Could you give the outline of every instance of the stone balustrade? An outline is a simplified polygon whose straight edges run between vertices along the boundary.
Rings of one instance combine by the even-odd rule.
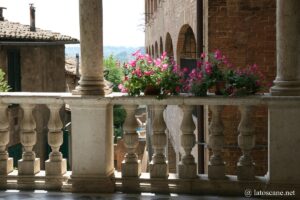
[[[273,188],[275,183],[268,181],[272,179],[272,174],[262,177],[255,176],[251,151],[255,145],[254,125],[251,119],[253,107],[259,105],[300,107],[300,97],[275,97],[268,94],[238,98],[212,96],[204,97],[194,97],[185,95],[158,100],[154,97],[129,97],[119,93],[114,93],[103,97],[83,96],[64,93],[0,93],[0,188],[5,189],[9,188],[22,189],[52,189],[75,192],[88,191],[94,192],[133,191],[172,192],[220,194],[242,194],[246,188],[260,189]],[[238,106],[241,116],[240,124],[237,128],[239,133],[237,140],[242,153],[240,159],[236,161],[237,167],[237,176],[225,175],[226,160],[221,156],[224,144],[224,128],[221,116],[224,105]],[[195,105],[208,105],[212,115],[208,130],[209,134],[208,146],[211,151],[208,166],[208,174],[198,174],[195,159],[191,152],[196,143],[194,131],[196,127],[193,121],[192,110]],[[167,129],[164,117],[164,110],[169,105],[178,105],[183,114],[183,119],[180,123],[181,135],[181,146],[184,153],[178,165],[178,174],[168,173],[168,158],[166,153],[167,141]],[[151,123],[153,131],[151,140],[154,154],[149,165],[149,173],[141,173],[141,164],[135,151],[139,143],[136,129],[138,125],[135,118],[135,111],[139,105],[147,105],[149,110],[154,114]],[[36,143],[35,121],[32,112],[37,104],[47,105],[50,113],[48,125],[48,144],[51,148],[49,160],[45,161],[45,171],[40,170],[40,161],[33,150]],[[19,104],[22,110],[21,143],[23,147],[22,159],[18,161],[17,169],[13,170],[13,163],[7,152],[6,147],[9,142],[7,107],[11,104]],[[114,171],[113,158],[112,107],[114,104],[123,105],[126,111],[127,115],[124,125],[124,142],[126,149],[121,172]],[[66,161],[59,150],[63,142],[62,123],[59,112],[64,104],[68,104],[71,110],[72,120],[72,171],[66,171]],[[272,148],[269,148],[269,155],[272,155]]]

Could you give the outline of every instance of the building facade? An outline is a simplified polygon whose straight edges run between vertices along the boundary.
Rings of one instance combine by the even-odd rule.
[[[168,1],[150,0],[145,0],[145,31],[146,35],[145,44],[146,49],[149,54],[155,57],[165,51],[179,63],[181,67],[195,67],[196,59],[200,57],[201,52],[211,52],[219,48],[225,54],[233,65],[237,67],[241,67],[253,64],[260,66],[267,80],[266,81],[270,83],[274,80],[276,67],[276,0],[270,0],[255,1],[249,0],[220,0],[216,1],[200,0],[172,0]],[[240,121],[240,116],[237,108],[226,106],[225,111],[222,116],[226,131],[224,132],[225,138],[225,149],[223,153],[227,161],[226,166],[226,172],[230,174],[236,174],[236,161],[241,153],[238,147],[236,136],[239,134],[237,128]],[[267,108],[262,106],[257,106],[255,110],[255,116],[253,120],[255,121],[256,146],[253,151],[253,156],[256,163],[256,173],[263,176],[267,171]],[[180,125],[172,124],[170,120],[170,124],[167,123],[174,149],[177,151],[177,162],[180,158]],[[208,121],[204,122],[202,127],[197,114],[198,119],[193,119],[198,122],[197,134],[199,143],[207,143],[208,134],[201,135],[202,132],[208,133]],[[180,121],[182,115],[179,107],[168,106],[166,114],[166,120],[174,118]],[[207,170],[208,157],[209,151],[205,148],[199,147],[199,162],[205,162],[203,170]],[[204,107],[204,114],[209,115],[208,107]],[[194,148],[196,155],[197,153],[196,148]]]
[[[35,27],[34,6],[30,7],[31,20],[30,25],[25,25],[5,20],[3,16],[0,16],[0,68],[5,72],[8,83],[13,92],[66,92],[65,63],[65,44],[80,43],[77,39],[46,30],[42,30]],[[35,148],[36,148],[38,156],[45,160],[47,154],[46,150],[47,124],[49,112],[44,105],[37,105],[34,114],[37,120],[37,135],[39,143]],[[9,146],[14,146],[19,144],[19,139],[20,121],[22,118],[22,114],[18,106],[13,106],[9,109],[11,136],[11,142]]]

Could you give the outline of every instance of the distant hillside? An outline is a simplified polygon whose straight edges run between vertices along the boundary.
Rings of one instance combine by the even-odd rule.
[[[111,55],[114,55],[118,61],[125,62],[131,59],[132,59],[132,53],[140,49],[143,52],[141,53],[145,53],[145,51],[144,47],[125,47],[119,46],[121,47],[109,46],[104,46],[104,56],[105,58]],[[66,56],[69,57],[75,57],[77,53],[78,54],[80,55],[80,45],[66,45],[65,52]]]

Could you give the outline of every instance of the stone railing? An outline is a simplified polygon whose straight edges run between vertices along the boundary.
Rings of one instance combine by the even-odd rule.
[[[251,120],[253,106],[266,104],[269,108],[269,121],[272,112],[287,106],[291,108],[300,107],[300,97],[272,97],[267,94],[240,98],[227,98],[214,96],[200,97],[180,96],[159,100],[154,97],[128,97],[118,93],[114,93],[105,97],[79,96],[62,93],[0,93],[0,187],[5,189],[9,188],[24,189],[52,189],[79,192],[112,192],[118,190],[125,192],[134,191],[139,192],[146,191],[172,193],[194,193],[229,194],[242,195],[246,188],[261,190],[271,188],[279,182],[285,184],[285,188],[289,188],[286,180],[275,173],[280,170],[274,164],[278,159],[271,151],[277,151],[278,141],[271,140],[277,137],[276,131],[272,132],[272,122],[269,122],[269,172],[265,177],[255,177],[254,172],[254,167],[251,155],[251,151],[255,144],[254,125]],[[224,128],[221,117],[224,105],[231,105],[236,106],[240,109],[241,119],[238,128],[239,134],[237,140],[243,155],[237,161],[237,176],[230,176],[225,174],[225,166],[222,153],[224,142]],[[191,152],[196,143],[194,134],[195,126],[192,116],[192,111],[194,105],[207,105],[212,113],[209,128],[209,136],[208,145],[212,152],[209,161],[208,174],[197,174],[197,164]],[[177,105],[182,109],[183,121],[173,123],[181,123],[181,146],[185,152],[178,166],[178,174],[169,174],[168,169],[168,159],[165,150],[167,144],[166,125],[163,113],[167,105]],[[138,135],[136,130],[138,126],[135,116],[135,111],[138,105],[147,105],[154,115],[151,124],[153,130],[152,139],[153,156],[149,168],[149,173],[141,173],[141,166],[135,151],[138,145]],[[50,111],[50,116],[48,124],[48,143],[52,150],[49,156],[49,160],[45,161],[45,171],[40,171],[40,161],[33,150],[36,142],[35,122],[32,113],[35,104],[46,104]],[[23,111],[23,116],[21,124],[21,143],[23,147],[22,159],[18,163],[18,170],[13,170],[12,160],[6,150],[6,146],[9,142],[8,123],[6,111],[9,104],[19,104]],[[112,108],[114,104],[123,105],[127,113],[124,125],[124,142],[127,152],[124,158],[121,172],[115,172],[113,167]],[[62,143],[62,123],[59,116],[59,110],[64,104],[68,104],[71,110],[72,120],[72,172],[66,172],[66,162],[59,150]],[[291,169],[297,169],[299,163],[295,162],[285,164]],[[299,185],[298,177],[292,182]],[[295,110],[295,116],[300,114]],[[284,148],[285,154],[289,148]],[[294,185],[294,190],[300,188]],[[295,139],[300,138],[295,135]]]

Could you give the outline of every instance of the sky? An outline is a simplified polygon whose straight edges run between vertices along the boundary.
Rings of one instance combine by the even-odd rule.
[[[74,37],[79,39],[79,5],[78,0],[0,0],[0,7],[5,7],[8,9],[4,11],[4,18],[13,22],[18,22],[22,24],[29,24],[29,3],[33,3],[36,8],[36,27],[57,32]],[[104,46],[122,46],[135,47],[144,46],[144,0],[103,0],[103,22]]]

